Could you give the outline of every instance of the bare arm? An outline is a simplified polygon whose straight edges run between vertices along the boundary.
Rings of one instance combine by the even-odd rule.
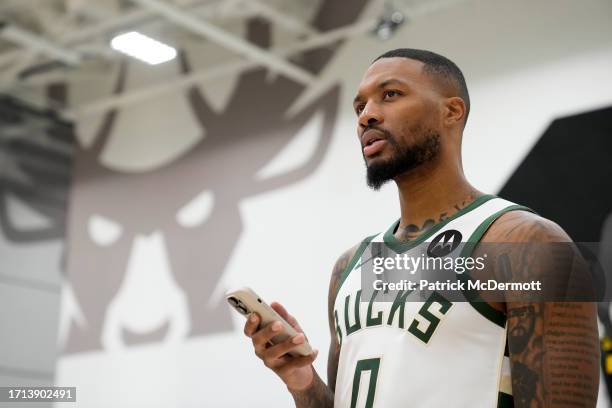
[[[516,407],[595,407],[597,398],[599,375],[596,323],[594,318],[595,308],[594,303],[576,302],[548,302],[529,304],[508,304],[508,314],[514,322],[508,325],[508,342],[510,350],[513,395]],[[520,334],[522,329],[518,327],[519,316],[528,316],[534,321],[534,328],[530,332]]]
[[[264,363],[264,365],[276,373],[286,385],[293,397],[297,408],[320,408],[333,407],[334,393],[339,358],[340,346],[336,337],[333,315],[333,302],[342,273],[356,250],[356,247],[348,251],[338,259],[334,267],[331,278],[328,299],[328,315],[331,338],[328,362],[328,372],[329,386],[324,383],[316,372],[312,364],[317,355],[316,350],[311,356],[297,357],[286,354],[305,342],[305,336],[295,317],[289,314],[281,304],[274,302],[271,305],[285,320],[295,328],[298,334],[276,345],[270,345],[270,340],[277,334],[281,327],[280,322],[273,322],[264,327],[259,327],[260,319],[254,312],[245,323],[244,334],[252,339],[255,353]]]
[[[524,298],[515,302],[512,295],[507,295],[505,306],[508,320],[507,337],[511,363],[512,387],[515,407],[596,407],[599,377],[599,359],[598,332],[596,318],[596,306],[594,302],[567,302],[561,301],[531,302]],[[512,266],[505,274],[511,281],[524,282],[546,276],[561,279],[567,278],[554,260],[535,245],[521,245],[530,243],[572,242],[566,233],[557,225],[536,215],[522,212],[516,212],[503,215],[494,229],[486,235],[489,242],[507,242],[521,243],[516,251],[511,250],[504,255]],[[581,279],[588,280],[591,276],[584,274]],[[562,246],[567,249],[573,246]]]
[[[354,247],[344,253],[337,261],[333,269],[330,281],[328,296],[328,320],[331,340],[329,349],[327,373],[328,379],[328,385],[325,384],[316,373],[312,384],[306,389],[302,391],[291,391],[297,408],[316,407],[333,407],[334,394],[339,360],[340,348],[336,334],[333,313],[334,304],[335,297],[342,274],[357,249]]]

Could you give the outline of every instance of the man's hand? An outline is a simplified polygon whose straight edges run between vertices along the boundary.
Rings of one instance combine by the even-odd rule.
[[[278,344],[270,344],[271,339],[283,329],[280,321],[275,321],[262,328],[260,327],[261,317],[252,312],[244,326],[244,332],[246,336],[252,338],[255,354],[264,362],[265,366],[274,371],[288,387],[290,391],[300,391],[309,387],[312,383],[315,375],[312,364],[318,353],[315,349],[309,356],[293,356],[286,354],[297,348],[307,340],[303,331],[294,317],[290,315],[281,304],[274,302],[270,306],[298,332],[298,334]]]
[[[281,322],[273,322],[262,328],[259,327],[261,321],[260,316],[252,313],[244,327],[244,334],[252,339],[256,355],[263,360],[264,364],[275,372],[287,386],[294,399],[297,408],[333,408],[334,402],[334,392],[339,361],[340,347],[336,334],[333,317],[333,305],[343,271],[355,253],[357,245],[346,252],[337,260],[331,275],[328,298],[328,319],[330,334],[330,344],[328,358],[328,376],[329,386],[323,382],[314,369],[312,363],[318,354],[315,350],[310,356],[302,357],[296,357],[286,354],[306,341],[303,331],[294,317],[290,315],[281,304],[274,302],[270,306],[298,332],[296,336],[276,345],[271,345],[269,341],[281,331]]]

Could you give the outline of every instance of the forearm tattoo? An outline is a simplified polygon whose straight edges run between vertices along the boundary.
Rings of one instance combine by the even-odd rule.
[[[334,395],[330,388],[321,380],[319,376],[315,374],[312,385],[305,390],[291,392],[297,408],[333,408]]]
[[[598,334],[595,304],[590,302],[511,302],[506,305],[508,322],[507,331],[508,347],[511,359],[512,387],[515,407],[595,407],[598,389],[599,364]],[[521,253],[503,254],[498,257],[498,264],[506,265],[498,268],[497,273],[516,281],[525,281],[541,274],[554,272],[546,258],[539,253],[529,251],[530,245],[521,246]],[[517,234],[526,234],[534,239],[544,241],[550,240],[550,226],[535,222],[525,227],[511,229],[512,239],[517,239]],[[508,262],[512,263],[513,268],[507,269]]]

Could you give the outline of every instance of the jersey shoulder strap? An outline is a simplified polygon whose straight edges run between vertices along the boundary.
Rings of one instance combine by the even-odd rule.
[[[394,232],[399,224],[400,219],[393,223],[390,228],[383,232],[369,236],[362,241],[341,275],[334,299],[339,292],[342,285],[350,274],[356,267],[364,252],[371,242],[382,242],[397,253],[402,253],[415,247],[419,244],[432,241],[451,230],[455,233],[459,233],[460,241],[464,242],[466,247],[473,248],[496,219],[506,212],[517,210],[534,211],[529,208],[509,201],[493,195],[483,195],[450,217],[433,226],[430,230],[413,240],[408,242],[401,242],[394,237]],[[461,253],[465,256],[470,256],[470,253]]]
[[[504,214],[511,211],[526,211],[536,213],[531,208],[497,197],[495,197],[464,216],[453,226],[464,231],[463,245],[460,256],[466,258],[471,257],[474,250],[486,232],[497,219]],[[506,326],[506,314],[494,308],[481,299],[477,291],[464,291],[464,294],[471,305],[484,317],[491,322],[502,328]],[[468,272],[457,276],[462,279],[470,279]]]
[[[344,282],[351,272],[355,267],[360,259],[363,253],[370,243],[375,240],[380,239],[383,233],[380,233],[369,236],[362,240],[354,254],[349,261],[349,262],[342,272],[341,274],[339,283],[334,298],[334,302],[341,287]]]
[[[452,229],[461,233],[463,242],[473,244],[479,242],[495,220],[507,212],[520,210],[524,211],[535,212],[527,207],[496,196],[486,196],[491,198],[489,198],[476,207],[455,218],[446,224],[439,232],[443,232]],[[431,236],[430,240],[436,238]]]

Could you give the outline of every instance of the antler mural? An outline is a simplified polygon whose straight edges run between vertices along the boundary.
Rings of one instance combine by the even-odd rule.
[[[335,86],[293,117],[285,116],[286,110],[304,90],[303,86],[283,77],[268,80],[266,69],[256,69],[241,75],[234,92],[223,112],[214,112],[195,85],[186,94],[193,116],[206,134],[193,148],[171,163],[151,171],[136,173],[120,173],[101,165],[100,155],[112,135],[119,111],[107,112],[92,147],[79,149],[76,161],[70,220],[70,250],[68,266],[71,284],[86,325],[71,324],[65,348],[66,353],[201,335],[232,329],[227,306],[221,302],[211,302],[211,298],[243,229],[239,206],[240,200],[292,184],[310,175],[321,163],[329,146],[337,112],[339,85]],[[317,112],[323,112],[323,124],[316,149],[309,159],[296,169],[265,179],[254,176],[283,149],[297,132]],[[347,2],[325,1],[316,15],[313,25],[322,31],[354,21],[366,0]],[[304,53],[301,64],[316,75],[333,56],[333,48]],[[248,22],[248,39],[262,47],[270,46],[270,27],[265,21],[255,19]],[[207,216],[195,222],[181,222],[180,211],[194,199],[209,206]],[[115,92],[121,92],[125,83],[127,66],[123,66]],[[179,61],[182,72],[190,72],[188,58],[183,52]],[[160,257],[152,264],[143,251]]]

